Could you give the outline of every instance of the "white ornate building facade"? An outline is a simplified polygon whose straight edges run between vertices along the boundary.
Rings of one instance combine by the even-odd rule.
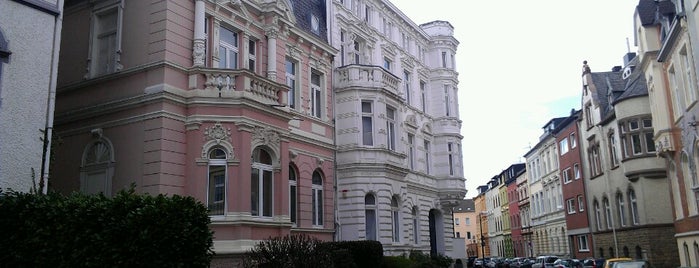
[[[451,208],[466,195],[461,158],[461,122],[458,112],[458,79],[454,59],[459,42],[453,37],[453,27],[448,22],[438,21],[417,25],[387,0],[336,0],[331,3],[331,44],[339,51],[334,60],[334,77],[333,81],[337,151],[336,175],[338,187],[337,238],[341,240],[376,240],[382,243],[386,254],[395,255],[414,250],[443,254],[451,250],[452,224]]]

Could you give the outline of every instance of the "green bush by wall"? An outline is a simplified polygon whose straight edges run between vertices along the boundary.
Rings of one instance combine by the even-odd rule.
[[[63,195],[56,193],[40,194],[0,191],[0,267],[208,267],[213,255],[212,246],[212,232],[209,228],[210,220],[205,206],[191,197],[159,195],[155,196],[135,194],[133,190],[123,191],[111,198],[100,195],[88,195],[77,193],[69,195]]]

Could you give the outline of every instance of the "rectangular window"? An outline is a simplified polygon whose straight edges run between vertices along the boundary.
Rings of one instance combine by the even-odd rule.
[[[289,181],[289,200],[290,216],[290,220],[294,225],[298,225],[297,218],[297,183],[295,179]],[[290,173],[294,171],[289,171]]]
[[[589,249],[586,235],[579,235],[578,237],[577,235],[578,241],[578,251],[589,251]]]
[[[444,98],[445,112],[445,116],[450,116],[450,98],[449,87],[448,85],[444,85]]]
[[[447,68],[447,58],[446,54],[448,53],[444,52],[441,52],[442,67],[445,68]]]
[[[455,224],[456,225],[460,225],[460,219],[458,218],[454,218]]]
[[[384,58],[384,63],[383,65],[384,69],[388,70],[389,71],[391,70],[392,62],[390,59],[386,58]]]
[[[256,70],[256,42],[253,40],[249,40],[248,45],[248,69],[254,73]]]
[[[410,105],[411,103],[411,93],[410,82],[411,84],[410,77],[410,72],[406,71],[404,71],[404,76],[403,83],[404,81],[405,99],[407,104]]]
[[[395,134],[396,136],[395,129],[395,109],[387,105],[386,110],[386,119],[387,145],[389,150],[395,151],[395,138],[396,140]]]
[[[565,138],[559,142],[559,146],[560,154],[561,156],[568,152],[569,149],[568,144],[568,140]]]
[[[376,219],[376,210],[374,209],[366,209],[365,212],[365,232],[366,240],[377,240]]]
[[[421,104],[422,112],[425,113],[426,113],[426,84],[424,81],[420,81],[421,100]]]
[[[567,202],[567,208],[568,214],[574,214],[576,212],[575,203],[575,199],[569,199],[565,201]]]
[[[586,121],[586,125],[588,129],[592,127],[593,125],[592,112],[591,103],[587,103],[585,106],[584,110],[584,114]]]
[[[460,232],[456,232],[456,238],[460,238]]]
[[[225,188],[226,174],[226,167],[224,163],[221,163],[221,165],[209,165],[208,182],[208,203],[209,215],[224,215],[226,194]]]
[[[323,192],[322,188],[316,188],[314,184],[314,188],[312,190],[312,224],[315,226],[322,226],[323,224]]]
[[[341,42],[340,49],[340,63],[343,67],[345,64],[345,32],[346,31],[342,30],[340,32],[340,44]]]
[[[465,218],[465,225],[469,226],[470,224],[470,218],[466,217],[468,218]]]
[[[609,147],[610,157],[612,167],[615,167],[619,165],[619,158],[617,152],[617,146],[616,137],[614,133],[611,133],[608,138],[609,143]]]
[[[297,88],[296,77],[296,63],[287,57],[286,60],[285,66],[286,72],[286,85],[290,87],[288,94],[288,106],[292,109],[296,109]]]
[[[230,30],[224,27],[220,27],[219,56],[219,68],[230,69],[238,69],[238,50],[239,46],[238,41],[238,33]]]
[[[426,140],[424,141],[425,159],[426,169],[425,169],[427,174],[430,174],[431,168],[430,169],[431,164],[430,153],[430,142]]]
[[[360,64],[361,52],[360,54],[361,48],[361,46],[359,42],[358,41],[354,41],[353,44],[353,48],[352,52],[354,60],[354,64]]]
[[[92,77],[112,73],[118,70],[117,54],[118,48],[120,44],[118,39],[121,30],[118,22],[120,14],[119,8],[115,6],[104,11],[97,12],[93,15],[94,21],[92,31],[92,40],[90,70]]]
[[[581,174],[579,166],[580,165],[576,163],[573,168],[574,170],[574,177],[576,180],[581,178]]]
[[[453,143],[449,142],[447,145],[448,159],[449,170],[449,174],[452,176],[454,175],[454,171],[453,154],[453,150],[452,152],[453,147]]]
[[[322,75],[312,69],[311,76],[311,95],[312,111],[312,115],[317,118],[322,118],[322,111],[323,107],[322,102],[322,92],[321,87],[322,79]]]
[[[369,146],[373,146],[373,103],[369,101],[362,101],[361,105],[362,119],[362,133],[363,145]]]
[[[414,135],[412,134],[408,134],[408,138],[409,152],[408,151],[409,165],[411,170],[414,170]]]
[[[572,170],[570,168],[566,168],[568,169],[563,170],[562,174],[564,182],[566,184],[571,182],[572,180]]]
[[[578,195],[577,197],[579,209],[580,212],[583,212],[584,210],[585,205],[583,204],[585,204],[583,198],[583,196],[582,195]]]
[[[571,133],[569,138],[570,142],[570,146],[571,148],[575,148],[577,145],[576,135],[575,133]]]

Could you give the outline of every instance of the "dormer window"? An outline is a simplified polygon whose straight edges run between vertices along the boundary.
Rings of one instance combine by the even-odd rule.
[[[317,16],[313,15],[311,15],[311,29],[313,33],[318,34],[320,33],[319,28],[319,19]]]

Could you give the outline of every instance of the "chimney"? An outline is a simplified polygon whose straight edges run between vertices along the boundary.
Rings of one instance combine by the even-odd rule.
[[[612,72],[618,72],[622,70],[622,66],[615,66],[612,68]]]
[[[629,62],[630,62],[636,57],[636,53],[632,52],[629,52],[624,55],[623,60],[624,66],[628,66]]]

